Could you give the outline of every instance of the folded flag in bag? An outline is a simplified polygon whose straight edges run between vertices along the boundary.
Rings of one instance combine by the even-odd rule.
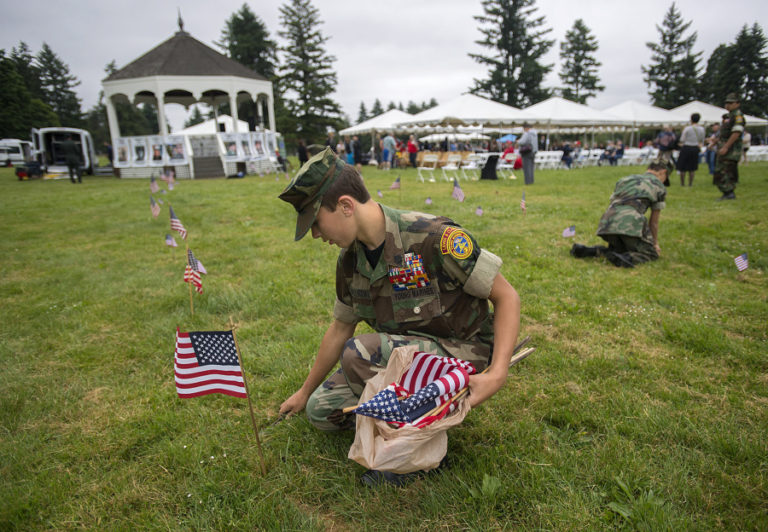
[[[455,409],[455,403],[425,417],[425,415],[450,401],[457,393],[468,385],[470,375],[477,372],[471,363],[462,360],[421,352],[415,352],[413,362],[398,383],[393,383],[353,411],[358,414],[365,415],[386,421],[398,426],[410,425],[422,428],[436,421]]]

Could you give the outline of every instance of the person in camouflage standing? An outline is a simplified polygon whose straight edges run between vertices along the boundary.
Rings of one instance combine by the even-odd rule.
[[[343,408],[357,404],[366,382],[386,365],[393,348],[416,343],[420,350],[470,361],[480,370],[490,366],[486,374],[470,376],[470,405],[475,406],[496,393],[505,382],[509,363],[519,331],[520,303],[518,294],[500,273],[502,259],[480,247],[472,235],[450,219],[422,213],[396,210],[373,201],[358,172],[327,149],[308,160],[279,197],[294,206],[298,214],[295,241],[307,234],[341,248],[336,268],[336,298],[333,321],[322,339],[315,361],[302,387],[281,404],[280,413],[286,416],[306,409],[309,420],[321,430],[354,428],[354,414],[343,414]],[[375,332],[355,336],[356,324],[365,321]],[[340,369],[323,382],[338,361]]]
[[[617,182],[608,207],[600,221],[597,233],[609,246],[594,246],[590,247],[575,243],[571,249],[571,254],[578,258],[603,256],[617,267],[633,267],[637,264],[658,259],[660,252],[658,232],[660,213],[665,206],[666,191],[665,186],[669,186],[669,175],[675,170],[672,162],[660,158],[650,163],[645,174],[626,176]],[[651,210],[650,220],[646,219],[645,212]]]
[[[746,125],[744,117],[740,109],[740,99],[735,93],[731,93],[726,96],[725,107],[729,112],[727,118],[722,121],[717,147],[715,169],[713,176],[713,183],[722,192],[722,196],[717,201],[735,199],[735,190],[738,179],[738,163],[742,154],[742,145],[741,138]]]

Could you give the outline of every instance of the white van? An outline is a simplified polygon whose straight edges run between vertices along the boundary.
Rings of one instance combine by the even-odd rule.
[[[0,139],[0,164],[4,166],[13,166],[19,164],[24,164],[30,161],[32,157],[32,142],[16,139]]]
[[[74,142],[80,149],[80,167],[83,172],[92,175],[96,166],[98,165],[92,138],[89,132],[82,129],[63,127],[47,127],[49,128],[32,129],[33,158],[37,161],[45,172],[55,174],[69,173],[62,146],[63,142],[71,135]]]

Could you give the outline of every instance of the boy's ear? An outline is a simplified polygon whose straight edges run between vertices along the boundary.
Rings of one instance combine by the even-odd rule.
[[[343,195],[339,197],[338,204],[341,209],[343,214],[348,215],[353,214],[355,207],[355,203],[352,198],[348,195]]]

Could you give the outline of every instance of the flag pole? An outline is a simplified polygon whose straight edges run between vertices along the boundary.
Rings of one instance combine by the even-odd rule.
[[[193,314],[194,316],[193,294],[192,282],[187,282],[189,290],[190,306],[192,316]],[[189,248],[187,243],[186,248],[186,256],[187,264],[189,267]]]
[[[241,359],[239,345],[235,333],[235,326],[232,318],[230,315],[230,324],[238,358],[238,362],[240,366],[249,407],[250,416],[256,439],[262,474],[264,477],[267,473],[264,458],[254,413],[246,378],[245,373]]]

